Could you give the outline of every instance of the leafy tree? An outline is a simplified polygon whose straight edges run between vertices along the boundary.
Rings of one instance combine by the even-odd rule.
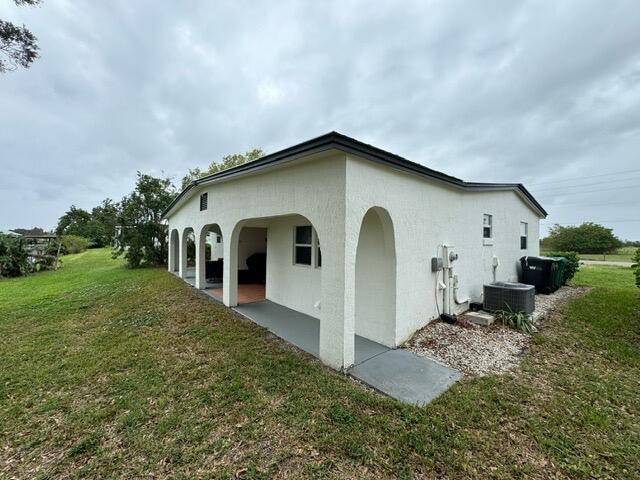
[[[38,57],[38,51],[37,38],[24,25],[19,26],[7,21],[0,20],[0,55],[0,73],[15,70],[20,66],[28,68],[33,61]],[[40,3],[41,0],[14,0],[14,3],[19,6],[25,5],[34,6]]]
[[[91,214],[85,210],[72,205],[68,211],[60,218],[56,230],[56,235],[75,235],[87,238],[91,238],[91,228],[90,224],[92,219]]]
[[[555,250],[566,251],[574,251],[580,253],[608,253],[614,251],[622,246],[622,242],[614,235],[612,230],[596,223],[588,222],[578,226],[568,226],[554,225],[551,229],[548,236],[543,241],[543,245],[547,246]]]
[[[262,149],[255,148],[243,154],[233,154],[223,157],[222,161],[220,162],[213,161],[206,170],[202,170],[197,167],[194,169],[190,169],[187,175],[182,180],[182,189],[186,188],[193,180],[207,176],[257,159],[265,155]]]
[[[634,264],[632,266],[636,279],[636,285],[639,289],[640,287],[640,248],[638,248],[635,252],[633,260],[634,260]]]
[[[142,264],[159,265],[166,262],[167,254],[167,230],[161,219],[162,213],[172,200],[175,194],[175,189],[169,178],[158,178],[138,172],[135,190],[129,195],[123,198],[118,219],[118,232],[116,236],[116,242],[113,252],[114,258],[124,255],[129,267],[134,268]]]
[[[27,274],[30,270],[30,265],[23,238],[4,235],[0,235],[0,277],[15,277]]]
[[[88,232],[89,238],[94,246],[102,247],[107,246],[112,244],[116,233],[116,226],[118,222],[119,209],[119,205],[111,199],[107,198],[98,206],[92,209],[91,216],[88,227]]]

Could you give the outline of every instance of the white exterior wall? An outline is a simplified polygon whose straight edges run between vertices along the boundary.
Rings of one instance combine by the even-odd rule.
[[[214,223],[219,225],[223,235],[224,255],[224,304],[233,307],[237,302],[237,291],[233,288],[237,283],[238,249],[239,233],[248,220],[299,214],[309,220],[322,240],[323,262],[321,277],[320,344],[320,358],[334,369],[352,365],[354,357],[353,335],[354,321],[353,305],[345,302],[345,279],[354,275],[344,265],[354,266],[355,259],[346,257],[352,250],[345,247],[345,239],[356,237],[353,233],[345,233],[350,229],[357,229],[354,223],[344,222],[345,202],[345,154],[338,152],[330,152],[263,171],[241,176],[236,179],[227,179],[208,184],[196,190],[190,198],[183,199],[181,203],[168,217],[169,231],[178,230],[182,242],[182,231],[191,226],[199,237],[204,226]],[[196,269],[196,286],[204,288],[204,261]],[[199,211],[199,193],[208,192],[208,210]],[[278,287],[275,283],[276,290],[267,293],[273,298],[283,298],[278,292]],[[311,315],[311,310],[291,302]],[[196,242],[197,251],[202,243]],[[198,250],[195,257],[201,258]],[[294,283],[292,279],[285,284]]]
[[[539,216],[513,191],[469,191],[338,152],[321,155],[200,187],[168,217],[170,233],[175,230],[182,242],[184,228],[193,227],[197,237],[207,224],[217,223],[222,231],[224,251],[224,303],[229,306],[236,305],[236,290],[228,287],[236,284],[238,268],[245,268],[240,237],[243,226],[267,228],[267,276],[266,295],[268,299],[320,319],[320,358],[333,368],[350,367],[354,358],[354,331],[373,340],[392,346],[400,345],[414,332],[438,315],[435,301],[436,275],[430,270],[430,262],[444,243],[453,245],[460,257],[453,270],[460,278],[460,297],[481,301],[482,284],[492,281],[492,260],[494,255],[499,258],[498,280],[517,280],[517,260],[522,256],[538,254]],[[390,284],[384,275],[372,276],[368,265],[356,267],[356,257],[363,218],[373,206],[388,214],[390,227],[385,229],[386,247],[395,250],[395,266],[384,260],[375,271],[395,271],[393,306],[389,314],[392,327],[378,320],[367,323],[369,303],[356,302],[356,289],[369,279],[369,290],[383,292]],[[293,264],[293,226],[311,222],[322,244],[323,266],[317,268]],[[484,212],[493,215],[493,242],[485,242],[482,237],[482,220]],[[520,221],[529,224],[528,250],[520,250]],[[363,252],[381,250],[374,239],[364,237]],[[199,211],[199,195],[208,191],[208,210]],[[204,265],[196,269],[196,286],[204,287]],[[458,313],[468,307],[451,302]],[[387,305],[379,305],[375,311],[385,310]],[[442,310],[442,295],[438,292],[439,305]],[[195,241],[198,250],[205,244]],[[364,231],[379,232],[379,227]]]
[[[223,241],[222,237],[217,234],[213,232],[209,236],[209,240],[208,242],[211,247],[211,258],[207,260],[217,260],[223,258]],[[218,237],[220,237],[220,242],[217,241]]]
[[[315,266],[315,252],[312,253],[312,266],[294,264],[294,255],[293,251],[295,226],[310,225],[304,217],[295,216],[278,219],[269,222],[267,248],[267,263],[266,296],[269,300],[301,312],[316,318],[320,318],[321,308],[318,304],[321,300],[321,279],[322,269]]]
[[[266,253],[267,249],[267,232],[264,228],[254,227],[244,227],[240,234],[238,242],[238,269],[249,269],[246,261],[248,257],[255,253]]]
[[[415,175],[391,169],[357,157],[348,156],[347,164],[347,215],[361,220],[370,207],[381,207],[387,210],[391,218],[395,235],[396,265],[396,325],[395,346],[403,343],[418,329],[438,316],[435,301],[436,275],[431,272],[431,258],[437,255],[438,246],[446,243],[454,246],[460,257],[454,264],[454,272],[460,279],[460,298],[468,297],[477,301],[481,300],[483,284],[492,281],[492,260],[494,255],[498,257],[500,263],[496,279],[517,281],[517,262],[522,255],[539,255],[539,216],[513,191],[488,192],[484,191],[469,192]],[[493,242],[484,242],[482,236],[483,213],[493,214]],[[529,223],[528,250],[520,250],[520,221]],[[452,301],[455,311],[459,312],[466,309],[467,305],[457,305]],[[442,296],[438,293],[439,305],[442,312]]]

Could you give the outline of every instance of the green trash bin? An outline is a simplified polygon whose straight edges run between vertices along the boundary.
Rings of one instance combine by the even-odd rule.
[[[558,289],[564,285],[565,272],[567,264],[567,260],[563,257],[549,257],[555,259],[554,267],[552,267],[552,286],[554,291]]]
[[[525,256],[520,259],[522,268],[522,283],[536,286],[536,291],[540,293],[549,294],[554,292],[563,285],[565,268],[567,262],[564,257],[537,257]]]

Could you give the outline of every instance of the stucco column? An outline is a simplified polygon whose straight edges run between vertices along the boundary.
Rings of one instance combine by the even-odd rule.
[[[228,239],[224,236],[223,247],[223,304],[229,307],[237,306],[237,296],[238,268],[237,264],[239,236],[241,229],[241,225],[234,228],[224,230],[231,232]]]
[[[183,232],[180,236],[179,249],[180,247],[179,254],[179,274],[181,278],[185,279],[187,275],[187,249],[188,235]]]
[[[203,232],[201,228],[198,230],[198,236],[195,242],[195,256],[196,260],[195,271],[195,288],[202,289],[206,288],[206,272],[205,268],[206,254],[206,246],[207,230]]]
[[[328,365],[337,369],[347,369],[355,363],[355,256],[357,244],[357,228],[347,224],[337,229],[345,232],[333,232],[322,239],[323,258],[321,315],[319,355],[321,360]]]
[[[171,229],[169,229],[168,255],[168,271],[172,273],[177,270],[177,265],[175,265],[176,261],[175,249],[179,247],[179,245],[175,245],[176,241],[178,240]]]

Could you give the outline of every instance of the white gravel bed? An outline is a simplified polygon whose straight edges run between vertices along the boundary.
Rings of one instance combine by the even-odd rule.
[[[429,357],[439,362],[456,369],[469,376],[482,376],[505,373],[518,365],[523,357],[531,339],[530,335],[513,330],[497,323],[488,327],[475,325],[466,321],[463,316],[459,316],[459,321],[453,325],[436,320],[417,332],[404,346],[418,355]],[[569,299],[582,294],[589,289],[579,287],[564,286],[552,295],[536,295],[536,312],[543,319]]]

